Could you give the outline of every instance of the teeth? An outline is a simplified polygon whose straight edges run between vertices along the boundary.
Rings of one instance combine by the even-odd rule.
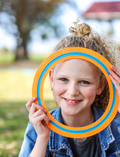
[[[68,100],[69,102],[74,103],[78,102],[79,101],[74,101]]]

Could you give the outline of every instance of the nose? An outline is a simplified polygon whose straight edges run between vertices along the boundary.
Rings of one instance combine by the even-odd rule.
[[[79,93],[80,92],[79,89],[78,85],[76,83],[72,83],[68,85],[68,90],[67,91],[70,96],[77,96]]]

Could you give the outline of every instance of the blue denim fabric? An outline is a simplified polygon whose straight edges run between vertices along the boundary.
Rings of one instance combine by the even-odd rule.
[[[119,157],[120,155],[120,115],[118,112],[116,116],[114,119],[111,124],[98,134],[99,140],[100,140],[101,148],[102,152],[101,157]],[[50,136],[49,141],[47,147],[46,153],[46,157],[53,157],[54,152],[55,153],[55,157],[72,157],[73,155],[68,142],[67,138],[56,133],[52,131],[50,131]],[[24,137],[24,139],[19,156],[20,157],[28,157],[34,147],[37,136],[37,135],[31,123],[29,121]],[[62,123],[60,108],[57,109],[52,111],[51,112],[52,116],[58,121]],[[103,113],[99,108],[93,106],[93,112],[95,117],[95,121],[100,118]]]

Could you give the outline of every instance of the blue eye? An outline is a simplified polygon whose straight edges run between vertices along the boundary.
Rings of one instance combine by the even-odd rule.
[[[69,81],[65,78],[60,78],[61,81],[65,82]]]
[[[82,81],[79,83],[84,84],[89,84],[89,82],[87,81]]]

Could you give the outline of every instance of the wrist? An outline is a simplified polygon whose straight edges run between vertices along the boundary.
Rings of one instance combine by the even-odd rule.
[[[45,157],[47,145],[49,138],[44,137],[46,136],[38,135],[36,141],[35,145],[29,157]]]
[[[48,142],[49,138],[49,136],[39,135],[38,134],[37,139],[38,142],[41,141],[39,142],[44,141]]]

